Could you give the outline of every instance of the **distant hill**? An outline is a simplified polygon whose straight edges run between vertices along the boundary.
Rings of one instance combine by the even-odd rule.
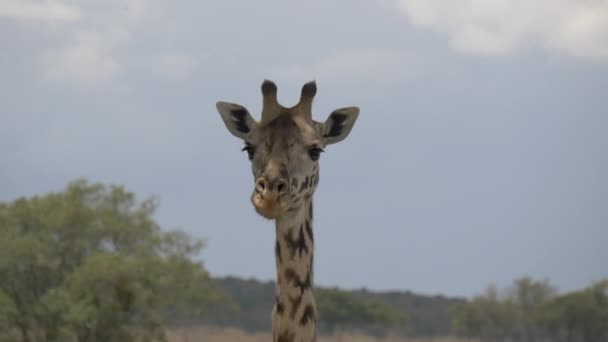
[[[260,331],[270,331],[271,327],[270,315],[274,300],[274,282],[270,281],[263,282],[253,279],[244,279],[233,277],[214,278],[219,286],[227,293],[238,306],[238,311],[233,307],[222,307],[216,308],[205,317],[203,321],[198,323],[220,326],[235,326],[251,332]],[[420,295],[407,291],[376,292],[364,289],[348,291],[332,288],[341,292],[363,300],[385,303],[396,311],[405,315],[408,321],[408,335],[415,336],[445,336],[450,334],[451,317],[450,309],[453,305],[464,303],[465,299]],[[322,291],[327,288],[317,287],[314,291]],[[321,311],[321,321],[323,316]]]

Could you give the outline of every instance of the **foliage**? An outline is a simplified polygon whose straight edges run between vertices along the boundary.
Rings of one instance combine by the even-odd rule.
[[[201,241],[193,240],[182,232],[163,232],[152,217],[157,206],[152,198],[137,203],[134,194],[119,186],[106,186],[79,180],[68,185],[65,191],[31,198],[20,198],[10,203],[0,204],[0,331],[16,333],[21,341],[132,341],[136,336],[150,340],[163,340],[162,326],[167,312],[176,315],[201,315],[208,306],[225,301],[225,296],[213,283],[201,263],[193,260],[203,246]]]
[[[443,311],[447,312],[450,305],[461,301],[448,298],[417,295],[407,292],[373,292],[366,290],[347,290],[315,286],[315,293],[319,315],[318,328],[320,334],[328,334],[335,330],[339,331],[353,329],[371,335],[382,335],[390,332],[421,336],[446,336],[450,331],[443,327]],[[219,286],[227,292],[239,306],[239,312],[226,312],[224,307],[218,307],[197,323],[211,326],[238,327],[249,332],[262,332],[271,330],[270,313],[275,300],[275,284],[271,281],[263,282],[252,279],[242,279],[234,277],[214,278]],[[340,298],[344,298],[351,309],[338,311],[332,304],[338,303]],[[370,318],[370,321],[362,321],[362,316]],[[357,311],[360,306],[362,310]]]
[[[454,316],[454,328],[457,333],[470,337],[480,337],[493,340],[504,338],[510,334],[514,328],[516,317],[516,308],[513,302],[508,300],[501,301],[497,289],[493,286],[489,286],[486,290],[484,294],[477,296],[470,302],[462,305],[456,308]]]
[[[516,316],[514,329],[517,336],[520,337],[526,341],[535,339],[534,337],[540,335],[538,328],[538,319],[540,307],[547,301],[554,297],[558,291],[547,281],[535,281],[529,277],[524,277],[515,280],[511,289],[510,299],[514,306]]]
[[[324,324],[327,329],[331,331],[340,326],[345,327],[358,327],[379,325],[386,326],[405,327],[407,324],[407,318],[404,314],[396,310],[388,304],[378,299],[363,299],[347,292],[336,289],[325,289],[319,288],[315,292],[320,319],[320,324]]]
[[[453,322],[454,332],[467,337],[476,337],[484,341],[537,341],[541,340],[560,341],[593,342],[604,341],[608,336],[608,280],[600,282],[586,289],[557,296],[555,289],[546,281],[535,281],[527,277],[515,280],[513,285],[504,296],[499,296],[495,287],[489,287],[485,293],[464,304],[457,306],[454,311]]]
[[[133,194],[121,187],[90,183],[82,180],[70,183],[64,191],[0,204],[0,341],[155,341],[164,340],[164,324],[201,324],[237,325],[250,331],[270,330],[270,308],[274,301],[274,284],[234,278],[211,279],[201,263],[194,259],[204,244],[179,231],[163,231],[153,218],[156,204],[153,198],[138,202]],[[446,322],[451,319],[453,331],[469,338],[478,338],[482,341],[549,341],[598,342],[608,340],[608,279],[582,290],[558,295],[551,284],[526,277],[515,280],[509,289],[501,291],[491,286],[470,301],[417,295],[407,292],[374,293],[364,290],[349,291],[316,287],[320,333],[353,328],[372,334],[396,327],[414,336],[447,335]],[[446,308],[455,304],[452,312]]]
[[[568,293],[557,297],[547,302],[542,306],[539,318],[539,323],[550,331],[555,336],[569,341],[579,339],[589,342],[605,341],[608,337],[608,280],[604,280],[599,282],[584,290]]]

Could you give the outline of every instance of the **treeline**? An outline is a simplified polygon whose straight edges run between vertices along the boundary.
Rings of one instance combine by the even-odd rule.
[[[163,230],[152,218],[157,205],[153,197],[138,202],[134,194],[119,186],[108,186],[80,180],[69,184],[64,191],[15,200],[9,203],[0,203],[0,341],[38,342],[163,341],[166,327],[181,325],[219,325],[239,327],[249,331],[270,331],[270,311],[274,302],[274,283],[228,277],[212,279],[197,257],[204,243],[182,232]],[[375,292],[364,289],[349,291],[332,288],[315,288],[320,319],[319,324],[320,333],[331,333],[340,330],[354,330],[375,335],[383,335],[390,332],[412,336],[444,336],[453,333],[486,341],[535,341],[608,342],[608,280],[593,285],[586,289],[560,295],[548,282],[522,278],[501,292],[494,287],[469,301],[441,296],[423,296],[408,292]]]
[[[321,333],[329,334],[341,330],[353,330],[372,335],[381,336],[390,332],[410,336],[445,336],[450,334],[451,320],[451,307],[465,303],[464,299],[449,298],[442,296],[424,296],[405,291],[377,292],[364,289],[354,290],[345,290],[334,288],[316,287],[315,291],[320,317],[318,327]],[[269,331],[271,327],[269,318],[274,299],[275,284],[270,281],[264,282],[253,279],[244,279],[233,277],[215,278],[216,283],[234,300],[239,309],[233,310],[216,307],[200,321],[189,323],[219,326],[235,326],[250,332]]]
[[[28,198],[20,198],[8,203],[0,203],[0,341],[66,341],[92,342],[105,341],[163,341],[166,326],[185,324],[200,324],[214,321],[248,328],[269,330],[270,314],[274,298],[274,287],[271,283],[258,288],[214,280],[196,258],[204,244],[180,231],[164,231],[152,218],[157,205],[153,197],[137,202],[134,194],[119,186],[108,186],[79,180],[69,184],[64,191]],[[379,300],[354,296],[334,289],[318,289],[319,308],[326,319],[321,322],[325,331],[351,326],[381,329],[404,329],[407,323],[405,315]]]
[[[453,331],[462,336],[478,338],[482,341],[533,341],[600,342],[608,341],[608,279],[596,283],[584,289],[559,295],[548,281],[538,281],[525,277],[514,281],[511,287],[500,291],[494,286],[488,287],[485,292],[468,302],[455,307],[453,315]]]

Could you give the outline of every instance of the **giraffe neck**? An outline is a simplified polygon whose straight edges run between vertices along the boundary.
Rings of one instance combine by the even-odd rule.
[[[274,309],[272,315],[273,342],[311,342],[316,340],[316,320],[317,314],[313,290],[313,252],[314,246],[312,224],[312,198],[308,198],[299,209],[287,215],[277,218],[276,223],[276,237],[275,248],[277,277]]]

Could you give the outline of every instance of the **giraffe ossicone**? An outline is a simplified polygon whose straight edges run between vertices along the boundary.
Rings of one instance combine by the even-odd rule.
[[[313,196],[319,181],[319,159],[326,146],[343,140],[348,136],[359,114],[358,107],[346,107],[334,110],[323,123],[312,119],[312,103],[317,91],[316,82],[309,82],[302,87],[300,101],[293,107],[285,107],[277,102],[277,85],[266,79],[262,84],[263,105],[260,121],[255,120],[246,108],[238,104],[218,101],[217,108],[229,132],[244,141],[244,148],[251,162],[254,183],[251,201],[257,213],[266,218],[275,220],[276,235],[275,250],[277,275],[276,300],[272,313],[273,342],[310,342],[316,340],[316,327],[317,313],[313,291],[313,261],[314,241],[312,225]]]

